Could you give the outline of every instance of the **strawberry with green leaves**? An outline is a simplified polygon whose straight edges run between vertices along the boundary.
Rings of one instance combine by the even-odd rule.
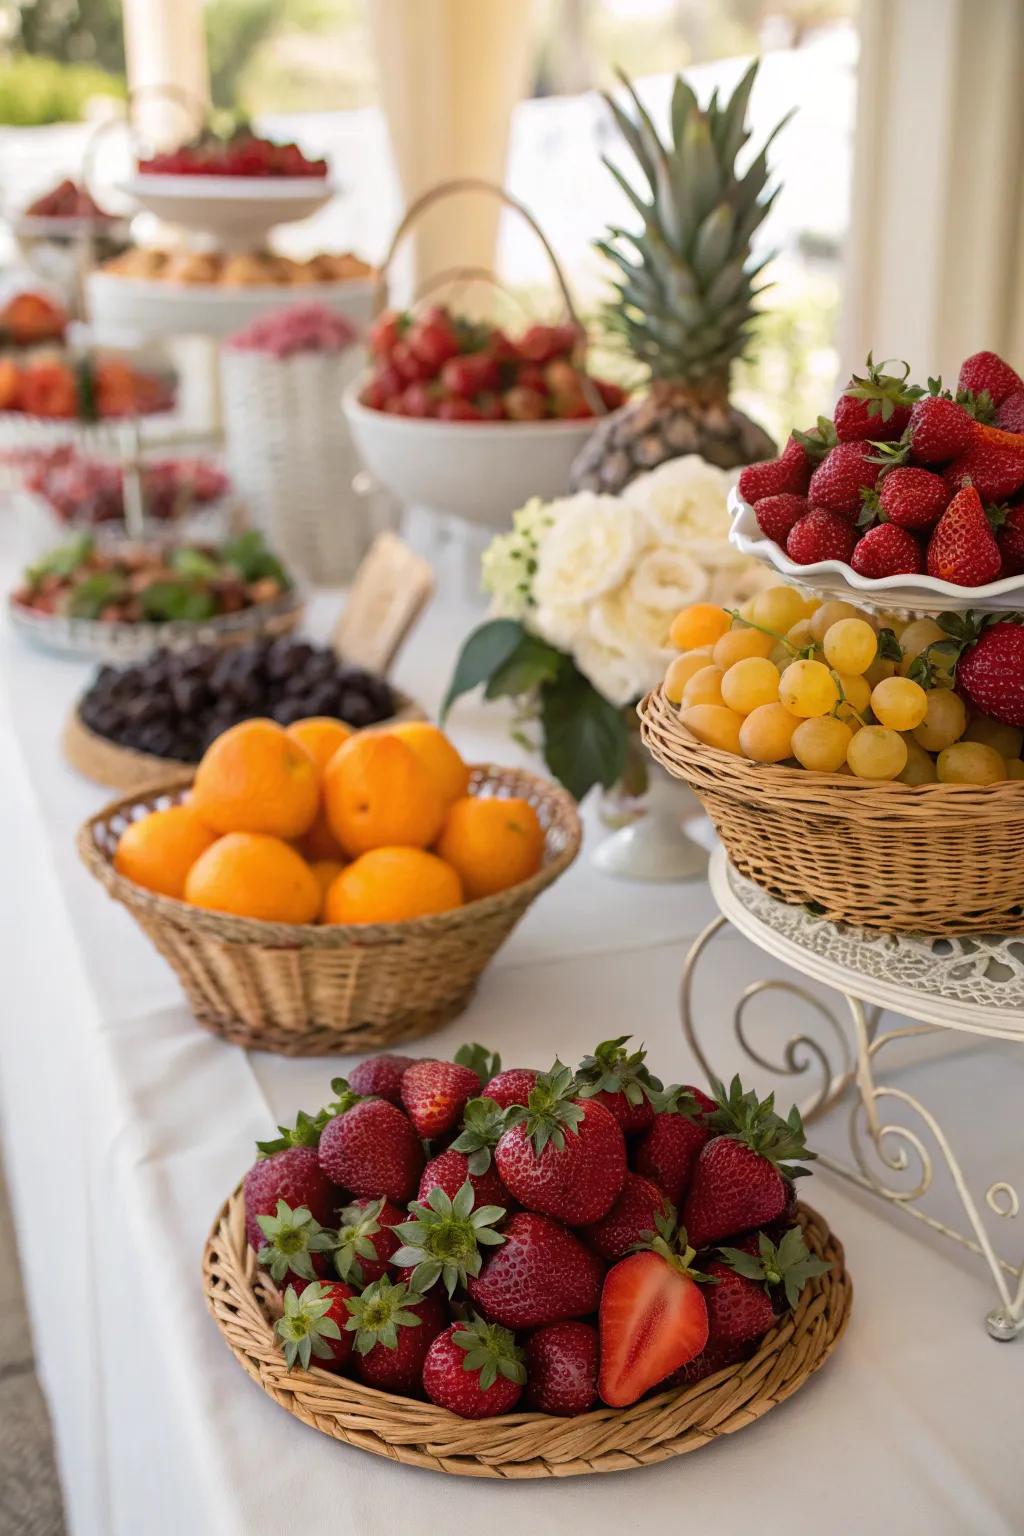
[[[631,1036],[625,1035],[600,1043],[592,1053],[581,1060],[575,1075],[580,1098],[592,1099],[610,1111],[619,1123],[624,1135],[631,1136],[643,1131],[652,1123],[654,1114],[652,1101],[662,1089],[662,1083],[650,1073],[645,1064],[646,1052],[642,1047],[633,1053],[624,1048]]]
[[[327,1371],[340,1371],[348,1364],[352,1351],[352,1338],[348,1331],[348,1302],[356,1295],[351,1287],[341,1282],[324,1282],[314,1281],[303,1288],[300,1295],[292,1285],[284,1293],[284,1312],[275,1325],[275,1330],[282,1342],[286,1364],[290,1371],[297,1365],[306,1370],[313,1364]]]
[[[551,1323],[588,1316],[597,1310],[606,1265],[573,1233],[549,1217],[524,1210],[509,1216],[502,1230],[503,1243],[488,1254],[478,1277],[469,1277],[467,1288],[471,1302],[490,1320],[514,1329],[539,1327]]]
[[[1024,390],[1024,383],[1014,369],[995,353],[991,351],[981,351],[970,356],[962,363],[958,379],[958,388],[976,394],[986,392],[994,406],[999,407],[1010,395]]]
[[[317,1149],[322,1131],[329,1121],[331,1113],[325,1109],[313,1117],[301,1112],[294,1127],[279,1126],[278,1138],[257,1143],[259,1157],[246,1174],[243,1186],[247,1236],[250,1246],[257,1251],[265,1244],[259,1217],[276,1215],[278,1202],[283,1201],[293,1210],[304,1206],[318,1222],[326,1226],[332,1224],[342,1193],[320,1166]]]
[[[614,1205],[602,1220],[584,1231],[585,1240],[606,1260],[613,1261],[623,1257],[654,1232],[659,1217],[675,1218],[674,1208],[656,1184],[638,1173],[627,1172],[623,1187]]]
[[[424,1161],[422,1146],[412,1123],[400,1109],[383,1099],[361,1097],[353,1092],[344,1078],[332,1079],[332,1088],[338,1096],[333,1115],[321,1133],[318,1150],[320,1168],[329,1180],[356,1195],[374,1199],[383,1197],[401,1204],[409,1199],[417,1188]]]
[[[482,1096],[491,1099],[506,1109],[516,1105],[525,1106],[539,1074],[537,1070],[525,1068],[515,1068],[498,1071],[482,1088]]]
[[[606,1275],[599,1310],[600,1356],[599,1389],[601,1399],[611,1407],[629,1406],[705,1349],[709,1334],[708,1312],[700,1276],[693,1267],[695,1252],[682,1229],[676,1232],[670,1222],[663,1220],[646,1248],[620,1260]]]
[[[655,1115],[651,1128],[632,1148],[632,1164],[635,1172],[653,1181],[673,1205],[679,1206],[683,1200],[697,1156],[712,1134],[707,1118],[718,1106],[701,1091],[691,1086],[671,1085],[655,1101]]]
[[[865,375],[853,375],[837,404],[832,419],[839,442],[865,440],[878,441],[898,439],[909,422],[912,404],[923,394],[921,387],[909,383],[909,364],[896,360],[888,360],[876,365],[869,352]],[[894,362],[896,371],[888,374],[884,371],[890,362]]]
[[[423,1296],[404,1282],[393,1283],[386,1274],[358,1295],[351,1295],[345,1303],[349,1315],[343,1327],[351,1343],[356,1373],[365,1384],[407,1396],[417,1396],[421,1394],[423,1364],[430,1346],[447,1324],[447,1315],[440,1298],[433,1294]]]
[[[523,1349],[517,1345],[512,1331],[474,1317],[470,1322],[455,1322],[436,1337],[426,1355],[423,1368],[423,1388],[432,1402],[466,1419],[481,1419],[511,1412],[520,1399],[526,1379]]]
[[[683,1222],[693,1244],[699,1249],[776,1220],[786,1208],[789,1190],[786,1182],[808,1172],[793,1160],[815,1157],[806,1149],[802,1119],[795,1105],[785,1120],[774,1111],[774,1093],[761,1102],[755,1092],[745,1092],[737,1075],[726,1092],[722,1084],[713,1083],[717,1108],[710,1121],[714,1134],[699,1154],[683,1210]]]
[[[795,1307],[807,1282],[830,1271],[831,1264],[812,1255],[806,1246],[801,1229],[797,1226],[787,1230],[776,1245],[764,1232],[759,1232],[755,1240],[736,1247],[721,1247],[719,1257],[704,1265],[706,1275],[717,1283],[707,1288],[706,1297],[711,1341],[722,1347],[739,1346],[761,1338],[775,1323],[781,1310]]]
[[[500,1068],[500,1057],[491,1055],[484,1047],[475,1044],[460,1047],[454,1061],[426,1060],[416,1062],[404,1072],[401,1083],[402,1106],[423,1140],[433,1140],[448,1133],[459,1123],[468,1099],[479,1095],[482,1084]]]
[[[341,1224],[333,1239],[333,1260],[336,1271],[342,1280],[363,1287],[379,1279],[388,1269],[391,1259],[400,1244],[392,1229],[405,1219],[405,1211],[383,1197],[376,1200],[363,1197],[344,1207],[339,1215]]]
[[[420,1180],[418,1200],[426,1200],[432,1188],[439,1187],[453,1198],[467,1178],[471,1184],[478,1204],[510,1204],[512,1199],[494,1167],[492,1153],[506,1126],[506,1113],[492,1098],[473,1098],[466,1104],[460,1133],[449,1147],[427,1162]]]
[[[306,1283],[325,1277],[328,1271],[328,1256],[335,1246],[336,1234],[322,1227],[306,1206],[291,1209],[284,1200],[279,1200],[274,1216],[260,1215],[256,1219],[264,1240],[257,1254],[257,1262],[269,1271],[272,1279],[280,1290],[292,1285],[301,1290]]]
[[[626,1173],[626,1144],[618,1121],[600,1102],[580,1096],[572,1072],[557,1060],[550,1072],[538,1076],[525,1107],[513,1106],[508,1112],[507,1128],[495,1148],[494,1158],[499,1175],[511,1194],[524,1206],[573,1226],[589,1225],[605,1216],[620,1192]]]
[[[376,1097],[385,1099],[401,1108],[401,1082],[406,1070],[415,1063],[415,1058],[395,1054],[386,1053],[367,1059],[352,1069],[348,1076],[350,1089],[362,1097]]]
[[[483,1259],[481,1250],[500,1246],[506,1240],[494,1226],[506,1216],[505,1208],[493,1205],[475,1205],[473,1187],[467,1179],[452,1199],[437,1185],[431,1190],[426,1202],[413,1201],[409,1208],[413,1219],[401,1223],[394,1229],[402,1244],[391,1257],[396,1267],[411,1271],[411,1283],[418,1292],[425,1293],[441,1278],[450,1299],[458,1286],[465,1286],[469,1276],[479,1276]]]

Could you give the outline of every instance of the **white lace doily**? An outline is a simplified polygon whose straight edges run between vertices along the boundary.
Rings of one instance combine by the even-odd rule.
[[[750,939],[805,974],[864,1000],[920,1020],[974,1032],[1024,1037],[1024,937],[972,936],[956,939],[898,935],[826,921],[800,907],[781,902],[736,872],[719,846],[708,865],[711,890],[724,916]]]

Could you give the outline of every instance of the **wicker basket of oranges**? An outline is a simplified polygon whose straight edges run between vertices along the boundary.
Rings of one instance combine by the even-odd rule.
[[[294,1056],[359,1051],[428,1034],[465,1008],[487,963],[535,898],[572,862],[579,848],[580,826],[573,800],[564,790],[529,773],[487,765],[467,766],[440,731],[422,721],[352,734],[339,721],[300,721],[286,730],[268,720],[245,721],[217,738],[195,771],[118,800],[89,820],[79,833],[79,851],[90,872],[129,910],[177,974],[198,1022],[233,1043]]]

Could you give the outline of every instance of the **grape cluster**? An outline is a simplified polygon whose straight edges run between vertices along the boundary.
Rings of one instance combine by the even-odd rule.
[[[811,771],[916,785],[933,782],[986,784],[1024,776],[1024,732],[968,710],[950,675],[935,677],[933,667],[923,669],[936,686],[926,687],[909,675],[918,659],[945,636],[939,625],[927,617],[907,623],[894,616],[873,617],[845,601],[806,599],[795,589],[781,584],[756,594],[736,615],[708,603],[693,604],[678,615],[672,627],[672,643],[683,652],[670,663],[664,683],[664,695],[679,708],[684,725],[704,744],[762,763],[790,763]]]
[[[230,726],[250,717],[268,717],[283,725],[311,716],[332,716],[360,729],[393,716],[396,703],[388,683],[361,669],[341,663],[332,649],[285,636],[274,640],[263,639],[231,649],[202,644],[182,651],[159,650],[140,663],[121,668],[102,667],[78,709],[83,723],[98,734],[135,750],[185,763],[196,763],[212,740]]]

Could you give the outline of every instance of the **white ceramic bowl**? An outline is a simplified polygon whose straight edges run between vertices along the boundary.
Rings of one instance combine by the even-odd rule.
[[[826,598],[851,601],[872,612],[889,612],[901,617],[932,616],[947,612],[1018,610],[1024,603],[1024,576],[1012,576],[979,587],[963,587],[926,575],[897,575],[874,579],[863,577],[842,561],[830,560],[801,565],[793,561],[776,542],[765,537],[758,526],[752,506],[734,489],[728,498],[731,523],[730,540],[738,550],[774,568],[784,579]]]
[[[221,284],[189,284],[134,278],[101,271],[92,273],[87,280],[89,311],[98,333],[120,334],[127,331],[162,337],[182,335],[229,336],[263,313],[295,304],[317,303],[351,320],[361,331],[370,320],[372,310],[373,282],[359,279],[320,284],[270,284],[254,286],[233,286]]]
[[[314,213],[334,196],[336,189],[327,177],[242,177],[138,173],[122,183],[119,189],[134,199],[142,207],[166,222],[217,237],[222,244],[256,246],[275,225],[301,220]]]
[[[358,397],[362,384],[358,382],[347,390],[342,404],[358,451],[369,473],[403,505],[424,507],[500,530],[507,527],[511,513],[533,496],[549,499],[569,493],[571,464],[597,424],[595,419],[528,422],[451,422],[391,415],[361,404]]]

